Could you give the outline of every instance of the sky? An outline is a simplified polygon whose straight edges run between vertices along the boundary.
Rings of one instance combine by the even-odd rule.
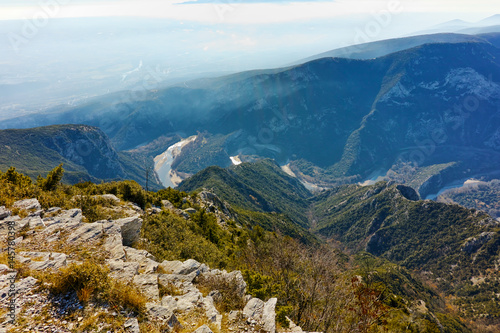
[[[255,69],[284,67],[313,55],[341,47],[379,40],[419,34],[436,25],[454,19],[476,22],[495,14],[500,14],[500,1],[495,0],[221,0],[0,0],[0,117],[36,110],[117,90],[132,89],[152,72],[164,73],[169,81]]]
[[[209,23],[251,24],[289,22],[317,19],[335,18],[341,16],[369,14],[395,8],[404,13],[422,13],[433,14],[443,20],[457,18],[475,21],[500,11],[500,2],[496,0],[346,0],[327,1],[303,0],[286,1],[282,0],[143,0],[139,1],[123,0],[0,0],[0,20],[29,19],[37,15],[41,17],[48,14],[51,18],[70,17],[127,16],[165,18],[186,21]]]

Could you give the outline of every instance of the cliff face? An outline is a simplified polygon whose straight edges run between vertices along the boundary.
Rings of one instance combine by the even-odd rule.
[[[125,172],[119,160],[118,154],[112,146],[107,136],[99,128],[83,125],[71,125],[67,126],[60,126],[54,136],[46,137],[43,143],[46,147],[54,150],[64,158],[74,163],[82,166],[88,171],[91,176],[104,179],[117,178],[125,177]]]
[[[20,171],[34,178],[39,174],[45,174],[59,164],[63,162],[65,171],[65,181],[72,183],[84,180],[91,180],[95,181],[117,179],[137,179],[141,168],[129,158],[125,161],[124,156],[119,155],[110,142],[109,138],[99,128],[85,125],[56,125],[51,126],[26,129],[4,130],[0,131],[0,170],[5,170],[12,166],[16,167]]]

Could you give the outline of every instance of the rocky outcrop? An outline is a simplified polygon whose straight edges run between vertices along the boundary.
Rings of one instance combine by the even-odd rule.
[[[40,210],[41,208],[41,206],[37,199],[24,199],[26,200],[21,200],[14,203],[13,206],[13,207],[21,209],[30,210]]]
[[[215,194],[211,192],[207,191],[201,191],[195,199],[195,203],[199,205],[203,208],[212,213],[217,217],[218,223],[223,224],[231,220],[237,220],[237,215],[231,208],[229,204],[223,201]]]
[[[228,272],[224,270],[213,269],[193,259],[157,262],[157,259],[146,250],[130,247],[139,240],[142,219],[138,216],[115,220],[86,223],[80,209],[65,210],[55,207],[48,210],[37,210],[39,204],[36,198],[19,202],[17,206],[32,211],[31,215],[22,219],[18,216],[12,216],[6,209],[0,210],[5,217],[0,221],[0,233],[7,232],[9,225],[14,224],[17,231],[23,230],[23,236],[16,239],[15,244],[32,250],[18,251],[15,258],[17,263],[24,265],[31,270],[53,272],[70,264],[80,262],[74,260],[74,251],[88,251],[87,255],[104,257],[111,277],[129,285],[133,285],[147,298],[146,309],[147,318],[170,331],[181,328],[185,321],[195,332],[221,332],[224,317],[227,317],[228,326],[232,331],[263,332],[275,332],[275,313],[276,299],[271,299],[266,302],[246,295],[246,284],[240,271]],[[34,319],[42,306],[57,311],[71,311],[82,309],[76,294],[69,300],[63,297],[59,300],[47,300],[48,294],[38,294],[35,288],[39,282],[31,276],[16,282],[17,291],[21,294],[20,303],[25,309],[28,303],[32,309],[28,311]],[[222,294],[214,287],[206,291],[207,286],[200,287],[202,277],[233,283],[236,287],[234,297],[249,300],[244,309],[235,309],[226,314],[219,311],[218,304],[223,298]],[[35,331],[46,331],[69,332],[77,327],[84,317],[73,322],[54,320],[50,325],[33,322],[28,330]],[[9,273],[9,268],[5,265],[0,265],[0,300],[7,300],[10,279],[15,277],[16,273]],[[140,333],[138,318],[132,316],[125,319],[123,326],[125,332]],[[201,314],[207,324],[195,329],[197,322],[189,323],[192,313],[194,319]],[[63,304],[65,310],[57,308]],[[110,196],[109,200],[117,201]],[[129,210],[128,206],[123,208]]]

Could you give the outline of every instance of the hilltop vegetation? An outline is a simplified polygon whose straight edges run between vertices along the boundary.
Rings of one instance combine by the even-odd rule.
[[[464,323],[455,314],[445,307],[446,301],[440,296],[435,288],[427,286],[409,271],[396,264],[365,254],[354,256],[345,254],[326,243],[305,243],[277,232],[267,231],[244,218],[231,219],[226,216],[223,223],[215,212],[222,210],[216,201],[202,201],[202,192],[190,194],[169,188],[156,192],[147,192],[131,181],[94,184],[87,182],[72,186],[59,184],[63,169],[57,168],[44,178],[40,177],[36,183],[12,169],[0,175],[0,184],[2,203],[10,207],[14,200],[37,197],[44,207],[60,206],[66,208],[81,207],[87,221],[111,218],[113,203],[103,201],[95,195],[114,194],[122,200],[134,202],[144,208],[163,205],[168,199],[172,206],[166,207],[160,212],[145,214],[142,231],[143,239],[137,246],[148,250],[159,260],[182,260],[194,258],[213,267],[241,270],[246,281],[248,293],[265,300],[277,296],[276,321],[283,327],[288,326],[287,316],[307,330],[318,330],[326,332],[398,332],[405,328],[412,332],[439,331],[440,326],[451,332],[469,332]],[[242,165],[244,169],[238,172],[255,176],[262,172],[269,174],[260,183],[280,180],[286,185],[284,176],[271,161],[261,161],[253,171],[251,165]],[[224,296],[218,306],[231,307],[230,296]],[[80,274],[75,267],[60,274]],[[259,214],[264,218],[274,214],[260,210]],[[304,196],[310,196],[298,186],[297,191]],[[222,290],[223,295],[229,295],[231,288]],[[192,208],[189,215],[179,209]],[[81,272],[93,271],[92,265]],[[283,202],[291,204],[285,197]],[[293,183],[286,186],[297,186]]]

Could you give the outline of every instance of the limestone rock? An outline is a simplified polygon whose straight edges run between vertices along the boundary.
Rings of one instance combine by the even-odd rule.
[[[138,217],[128,217],[130,218],[125,218],[113,221],[121,228],[121,233],[123,240],[123,245],[127,246],[131,246],[140,239],[140,232],[142,225],[143,220]]]
[[[249,319],[260,320],[262,316],[264,308],[265,303],[261,300],[257,298],[251,298],[246,305],[243,310],[243,313],[244,317]]]
[[[11,211],[5,208],[5,206],[0,206],[0,220],[2,220],[10,216],[11,215]]]
[[[193,332],[195,333],[213,333],[211,329],[205,324],[204,325],[198,328]]]
[[[156,272],[159,264],[155,261],[153,256],[145,250],[138,250],[124,245],[124,249],[126,254],[127,261],[136,262],[140,264],[139,271],[142,274],[147,274]]]
[[[200,206],[204,208],[209,212],[214,213],[217,219],[218,223],[224,223],[230,220],[235,220],[237,216],[232,211],[230,205],[224,202],[218,198],[216,194],[207,191],[203,191],[197,194],[196,201]]]
[[[38,280],[33,277],[30,276],[23,279],[15,283],[15,292],[19,295],[25,294],[27,293],[35,287],[38,281]],[[4,304],[6,304],[7,299],[9,296],[10,283],[7,279],[8,285],[3,288],[0,292],[0,301]],[[15,277],[17,273],[12,273],[7,275],[10,278]]]
[[[123,242],[122,238],[121,233],[117,232],[119,233],[113,233],[108,236],[105,241],[103,245],[104,249],[108,252],[109,252],[110,256],[111,259],[120,260],[125,260],[126,256],[126,254],[123,247]]]
[[[80,209],[72,209],[68,210],[61,211],[59,215],[51,217],[45,218],[42,220],[47,228],[43,232],[47,234],[52,234],[55,230],[63,228],[67,230],[73,229],[79,226],[82,222],[83,215]]]
[[[184,261],[180,267],[178,267],[180,268],[172,273],[177,274],[182,274],[184,275],[189,274],[196,271],[201,265],[202,264],[193,259],[189,259],[185,261]]]
[[[157,274],[140,274],[133,277],[133,283],[137,286],[146,297],[154,301],[160,301],[159,297],[158,278]]]
[[[26,218],[28,224],[30,229],[35,229],[33,228],[40,227],[44,228],[46,227],[43,221],[40,216],[31,216]]]
[[[214,323],[219,330],[221,329],[222,320],[222,316],[215,307],[213,298],[210,296],[208,296],[203,299],[203,306],[205,310],[206,315],[209,322]]]
[[[119,260],[107,260],[106,262],[110,270],[110,277],[129,283],[133,281],[134,276],[138,275],[139,267],[139,263],[133,262],[126,262]]]
[[[168,200],[162,200],[162,205],[163,205],[165,209],[170,210],[174,210],[176,209],[174,205]]]
[[[13,227],[15,232],[19,232],[23,227],[27,225],[28,221],[25,219],[21,220],[19,216],[12,216],[0,221],[0,235],[6,235],[9,231],[11,226]]]
[[[129,333],[140,333],[139,323],[138,322],[137,318],[130,318],[126,320],[124,324],[125,331]]]
[[[276,329],[275,314],[275,309],[277,301],[277,299],[275,298],[271,298],[266,302],[264,306],[262,315],[263,329],[266,332],[275,333]]]
[[[228,273],[224,270],[225,271],[221,271],[217,269],[213,269],[205,272],[203,272],[203,276],[207,278],[214,277],[218,277],[223,279],[229,282],[230,281],[236,283],[237,287],[237,292],[239,297],[243,298],[245,297],[246,289],[246,283],[244,280],[242,273],[239,271],[235,271]]]
[[[53,252],[20,252],[18,258],[25,262],[29,262],[29,268],[35,270],[42,270],[51,269],[56,270],[67,265],[67,258],[66,254]]]
[[[32,198],[34,199],[28,199],[17,201],[12,206],[20,209],[30,210],[34,209],[37,210],[41,209],[41,206],[39,202],[36,198]]]
[[[181,325],[174,313],[171,309],[152,303],[147,303],[146,306],[150,317],[156,318],[161,320],[167,323],[171,330],[175,327],[180,327]]]
[[[161,305],[164,307],[171,309],[173,311],[177,310],[177,303],[176,299],[172,296],[168,295],[169,296],[164,296],[161,301]]]
[[[229,323],[232,323],[238,321],[242,316],[242,311],[236,310],[231,310],[228,315],[227,318]]]
[[[5,274],[0,275],[0,289],[4,289],[9,287],[12,281],[16,278],[17,274],[16,270],[12,272],[7,272],[9,273]],[[0,295],[0,300],[4,298],[5,296],[1,294]]]
[[[192,285],[192,283],[196,276],[196,271],[191,273],[187,275],[173,274],[160,274],[158,280],[160,285],[166,286],[169,284],[171,284],[180,289],[186,289],[186,286]]]
[[[85,223],[81,225],[69,235],[67,239],[68,243],[81,243],[93,241],[97,241],[99,238],[104,236],[104,224],[95,222],[93,223]]]
[[[175,274],[174,272],[178,271],[178,269],[182,266],[182,262],[177,260],[175,261],[170,261],[166,260],[159,264],[159,269],[163,272],[169,274]]]
[[[116,204],[118,204],[120,203],[120,199],[114,195],[112,194],[104,194],[102,195],[97,195],[94,197],[98,197],[107,200]]]
[[[181,296],[177,296],[177,309],[180,311],[189,311],[199,306],[203,301],[203,297],[201,293],[196,288],[192,288],[194,289]]]

